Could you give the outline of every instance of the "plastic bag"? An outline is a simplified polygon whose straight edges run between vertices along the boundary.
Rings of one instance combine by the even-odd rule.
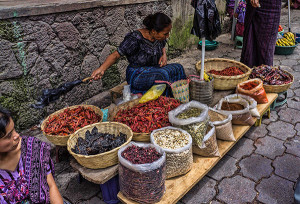
[[[191,102],[184,104],[181,105],[168,113],[169,117],[169,121],[173,126],[178,127],[184,130],[185,130],[192,136],[193,140],[193,144],[200,146],[201,146],[203,138],[205,134],[207,128],[208,120],[208,106],[196,101],[191,101]],[[177,115],[191,108],[197,108],[201,110],[202,111],[199,116],[185,119],[181,119],[177,118]]]
[[[220,154],[218,148],[216,136],[216,131],[214,125],[211,123],[210,122],[206,133],[201,146],[197,146],[193,145],[193,153],[197,154],[197,155],[210,157],[213,156],[220,156]]]
[[[257,104],[256,100],[255,100],[251,97],[246,95],[240,94],[231,94],[233,95],[229,95],[224,98],[228,99],[226,98],[231,99],[239,99],[241,98],[247,100],[249,104],[249,108],[251,115],[257,118],[260,118],[260,114],[257,109]]]
[[[253,98],[257,101],[258,104],[261,104],[268,103],[267,95],[263,86],[263,83],[261,79],[255,78],[256,79],[251,79],[244,82],[239,83],[237,86],[237,93],[239,93],[247,95]],[[253,88],[250,88],[254,86],[255,85],[257,85]],[[247,87],[249,88],[246,88]]]
[[[193,162],[192,147],[192,139],[191,135],[187,132],[179,128],[175,128],[168,126],[170,127],[166,127],[159,129],[153,131],[150,136],[151,142],[153,145],[161,147],[166,154],[166,179],[181,175],[185,174],[189,171],[191,170]],[[182,147],[172,149],[170,148],[166,148],[163,146],[164,141],[157,141],[155,138],[156,135],[160,133],[163,134],[163,131],[167,131],[165,130],[173,130],[178,131],[182,134],[187,137],[188,143],[186,144]],[[170,140],[174,139],[173,138],[170,133],[165,135]],[[182,138],[181,134],[176,136]],[[174,132],[173,134],[178,134],[178,132]],[[168,145],[169,144],[167,140],[165,141]]]
[[[233,133],[232,125],[231,120],[232,122],[232,116],[231,114],[227,115],[225,115],[216,110],[209,108],[209,112],[208,112],[211,123],[215,126],[216,130],[216,135],[217,139],[219,139],[227,141],[236,141],[236,140]]]
[[[155,203],[160,201],[165,191],[166,164],[166,155],[164,151],[159,147],[152,144],[138,143],[132,142],[127,145],[123,147],[118,150],[119,168],[119,176],[120,190],[127,198],[143,203]],[[139,164],[134,164],[122,157],[122,152],[132,145],[145,148],[154,147],[158,153],[163,155],[157,160],[151,163]]]
[[[232,124],[239,125],[248,125],[252,126],[255,122],[255,121],[252,117],[249,110],[249,103],[244,99],[228,99],[222,98],[224,99],[221,99],[217,106],[217,110],[218,110],[222,113],[227,115],[232,114]],[[241,110],[229,111],[223,110],[221,109],[223,102],[227,103],[231,104],[230,103],[240,104],[245,108]]]
[[[149,101],[157,99],[158,97],[162,95],[166,88],[166,84],[158,84],[160,85],[155,85],[150,88],[141,98],[139,101],[139,103],[145,103]]]

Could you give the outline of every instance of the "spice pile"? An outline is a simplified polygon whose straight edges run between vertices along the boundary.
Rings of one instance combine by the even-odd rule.
[[[166,178],[170,178],[184,174],[188,172],[192,167],[193,160],[192,151],[192,144],[190,140],[190,136],[186,133],[177,129],[164,129],[153,132],[151,137],[154,141],[156,145],[160,146],[166,153]]]
[[[202,111],[201,109],[197,108],[190,108],[181,113],[176,116],[177,118],[182,119],[187,119],[193,117],[199,117]]]
[[[152,147],[146,148],[140,147],[133,145],[124,150],[121,155],[122,155],[122,157],[134,164],[140,164],[151,163],[159,159],[162,155],[156,151],[156,149]]]
[[[88,129],[85,134],[85,140],[81,137],[79,137],[76,144],[74,148],[72,148],[72,151],[77,154],[88,155],[93,155],[103,153],[109,151],[118,147],[125,143],[126,141],[127,136],[124,134],[120,132],[118,136],[114,135],[115,134],[104,133],[100,133],[96,127],[94,127],[91,132]]]
[[[214,75],[229,76],[235,76],[244,74],[244,73],[240,68],[236,67],[228,67],[226,68],[221,71],[213,70],[211,70],[207,73],[216,74]]]
[[[244,109],[244,106],[240,104],[236,103],[233,103],[223,102],[221,108],[221,110],[229,111],[233,111],[242,110]]]
[[[121,154],[121,158],[119,157],[120,164],[119,165],[120,191],[128,198],[137,201],[141,203],[155,203],[159,201],[162,197],[164,193],[165,189],[165,175],[166,165],[165,158],[155,148],[151,147],[141,147],[133,145],[126,148]],[[124,165],[124,158],[128,161],[136,165]],[[142,165],[147,165],[148,167],[146,168]],[[152,164],[155,160],[156,164]]]
[[[65,109],[63,112],[56,115],[51,116],[46,123],[44,130],[45,133],[53,135],[68,135],[85,126],[95,123],[99,122],[101,120],[101,116],[97,115],[90,107],[86,108],[82,106],[77,106],[79,107],[71,109],[69,108]]]
[[[114,121],[122,123],[128,125],[134,132],[141,133],[149,133],[156,129],[172,125],[169,123],[168,114],[169,111],[172,110],[180,105],[180,103],[178,100],[162,96],[157,99],[158,100],[149,101],[145,103],[139,104],[129,109],[119,111],[114,118]]]
[[[251,90],[259,85],[257,82],[251,81],[247,83],[245,83],[245,84],[240,86],[242,89],[247,90]]]
[[[287,84],[291,82],[292,82],[292,77],[288,74],[283,71],[280,67],[274,67],[266,65],[262,65],[252,69],[252,74],[251,72],[250,78],[260,78],[263,82],[264,84],[271,85],[278,85]]]

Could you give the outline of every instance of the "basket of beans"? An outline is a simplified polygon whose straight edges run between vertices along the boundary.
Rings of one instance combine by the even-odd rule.
[[[77,131],[72,135],[70,137],[67,143],[67,148],[70,154],[76,159],[78,163],[87,168],[94,169],[106,168],[107,167],[112,166],[118,163],[118,157],[117,153],[119,149],[127,144],[131,141],[133,133],[131,129],[126,125],[120,123],[112,122],[104,122],[102,123],[98,123],[87,126]]]
[[[204,66],[205,72],[211,74],[214,78],[213,86],[214,84],[214,89],[221,90],[228,90],[235,89],[238,83],[245,81],[246,81],[251,73],[251,69],[243,63],[228,59],[220,58],[212,58],[210,59],[206,59],[204,62]],[[200,72],[201,68],[201,61],[199,61],[196,65],[196,69]]]
[[[122,148],[118,151],[119,165],[119,176],[120,190],[124,196],[132,200],[136,201],[140,203],[155,203],[160,201],[165,191],[166,165],[166,153],[159,147],[152,144],[140,143],[131,142],[131,143]]]
[[[101,122],[103,118],[103,114],[100,108],[92,105],[77,105],[68,107],[55,112],[48,116],[43,122],[41,126],[42,133],[47,137],[47,139],[55,145],[66,146],[70,135],[81,128],[91,124]]]

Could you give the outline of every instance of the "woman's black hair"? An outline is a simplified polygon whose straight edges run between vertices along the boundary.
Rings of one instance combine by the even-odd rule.
[[[158,32],[160,32],[161,31],[172,23],[171,19],[165,14],[163,13],[158,12],[158,13],[148,15],[143,21],[143,23],[150,32],[153,29]]]
[[[6,134],[6,128],[10,122],[10,117],[11,119],[10,113],[9,111],[1,107],[0,108],[0,138],[4,137]]]

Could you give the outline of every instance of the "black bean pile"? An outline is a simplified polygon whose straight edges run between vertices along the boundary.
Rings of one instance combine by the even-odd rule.
[[[103,153],[109,151],[118,147],[125,143],[126,141],[127,136],[124,134],[120,132],[117,136],[113,134],[105,133],[98,132],[98,130],[95,126],[90,133],[89,129],[85,134],[85,139],[80,137],[78,139],[76,144],[74,148],[72,148],[72,151],[77,154],[88,155],[93,155]]]

